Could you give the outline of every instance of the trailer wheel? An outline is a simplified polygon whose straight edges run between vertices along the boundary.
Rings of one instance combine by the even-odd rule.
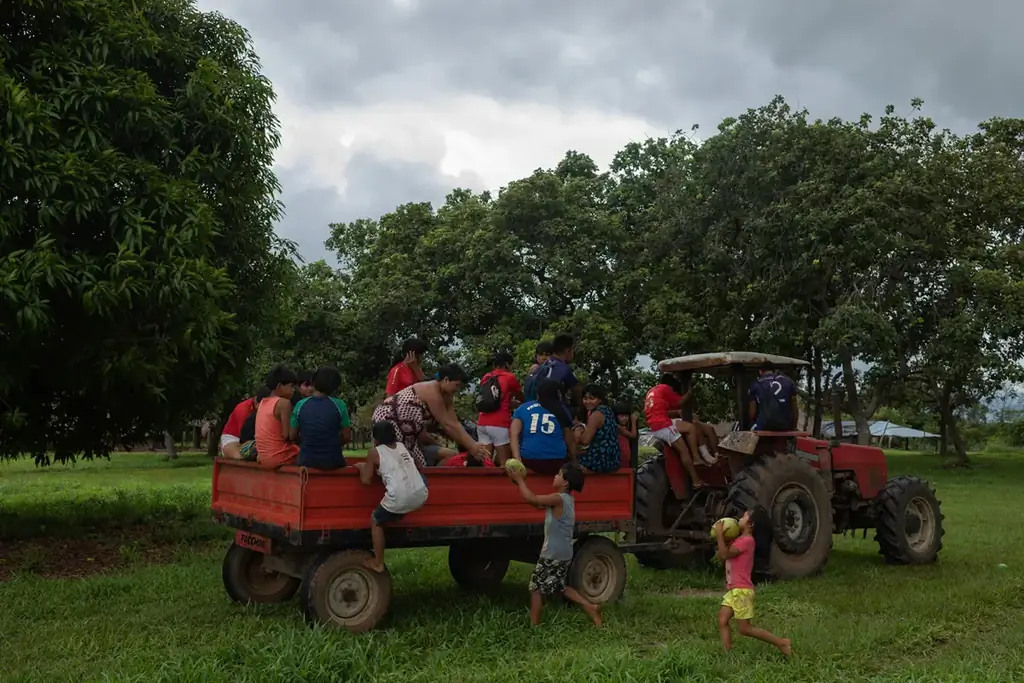
[[[876,499],[877,519],[875,539],[879,546],[879,552],[891,564],[926,564],[936,561],[942,546],[942,538],[944,534],[941,506],[935,491],[926,480],[910,476],[901,476],[889,481]]]
[[[222,565],[222,579],[227,593],[233,601],[243,604],[267,604],[284,602],[292,598],[300,586],[300,579],[274,571],[266,571],[263,567],[263,554],[232,543],[225,556]]]
[[[603,536],[589,536],[575,543],[574,555],[569,574],[569,584],[592,603],[599,604],[613,602],[619,599],[624,591],[626,580],[626,565],[623,553],[615,543]]]
[[[392,581],[388,570],[379,573],[367,568],[363,563],[373,555],[365,551],[347,550],[321,557],[311,566],[305,585],[304,597],[305,617],[312,623],[344,628],[357,633],[373,629],[385,616],[389,607],[392,590]]]
[[[458,585],[468,590],[483,591],[494,590],[503,582],[509,568],[510,559],[498,552],[492,544],[469,541],[454,543],[449,547],[448,564],[452,576]]]

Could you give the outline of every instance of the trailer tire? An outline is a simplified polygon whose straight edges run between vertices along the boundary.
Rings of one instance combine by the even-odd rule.
[[[625,588],[627,572],[624,554],[614,542],[603,536],[589,536],[576,542],[572,563],[569,573],[568,584],[593,604],[603,604],[617,601],[621,596]]]
[[[366,567],[364,562],[372,557],[371,553],[359,550],[345,550],[317,558],[310,567],[304,587],[304,614],[309,623],[344,628],[354,633],[371,630],[383,620],[389,608],[392,591],[392,583],[389,571],[377,572]]]
[[[450,544],[448,556],[448,564],[452,577],[461,588],[474,591],[491,591],[500,586],[509,569],[510,559],[499,552],[493,544],[477,541],[465,541]]]
[[[288,575],[263,569],[263,554],[233,543],[227,550],[222,565],[222,580],[227,593],[232,600],[241,604],[270,604],[283,602],[292,598],[298,590],[301,583],[299,579]]]

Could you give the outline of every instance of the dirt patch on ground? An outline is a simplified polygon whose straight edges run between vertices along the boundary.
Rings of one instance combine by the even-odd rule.
[[[128,529],[103,537],[96,536],[79,538],[48,538],[0,542],[0,581],[6,581],[19,572],[29,573],[46,578],[80,578],[135,566],[175,562],[184,551],[208,549],[213,542],[207,541],[168,543],[153,539],[151,531],[146,529]]]

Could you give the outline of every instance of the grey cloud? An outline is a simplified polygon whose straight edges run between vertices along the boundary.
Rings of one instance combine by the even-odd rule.
[[[441,175],[432,166],[425,164],[383,161],[363,151],[353,156],[346,166],[347,184],[344,195],[329,187],[316,187],[295,191],[288,190],[297,185],[287,172],[279,173],[279,179],[284,189],[282,197],[286,213],[277,228],[278,234],[296,242],[305,261],[324,259],[333,264],[336,260],[324,247],[331,223],[348,222],[361,218],[377,218],[403,203],[429,201],[437,207],[454,187],[466,187],[478,190],[485,189],[483,181],[475,175],[465,174],[455,177]]]
[[[638,115],[676,127],[712,123],[780,93],[826,115],[854,115],[919,96],[956,125],[997,114],[1012,115],[1024,106],[1024,72],[1016,68],[1024,54],[1024,43],[1014,35],[1024,19],[1024,4],[1006,0],[983,0],[973,4],[943,0],[865,3],[800,0],[711,2],[707,0],[641,3],[528,0],[421,0],[413,11],[384,0],[357,2],[308,1],[285,7],[276,0],[220,0],[232,3],[230,14],[253,31],[260,44],[274,43],[291,59],[304,63],[300,83],[291,84],[312,104],[330,101],[364,102],[397,95],[456,90],[484,93],[504,101],[530,99],[559,104],[584,104]],[[636,75],[654,67],[665,76],[661,83],[645,86]]]
[[[717,30],[741,30],[751,46],[767,55],[782,71],[813,68],[851,85],[867,106],[878,101],[902,104],[914,96],[924,97],[927,108],[945,113],[951,120],[941,121],[948,125],[971,125],[993,116],[1019,116],[1024,108],[1024,72],[1018,66],[1024,58],[1024,43],[1019,37],[1024,18],[1024,4],[1013,0],[982,0],[970,3],[947,0],[904,0],[884,3],[818,2],[811,0],[776,0],[768,4],[757,0],[720,3],[715,22]]]
[[[217,6],[252,32],[270,78],[298,104],[312,108],[467,92],[485,94],[505,103],[527,100],[562,106],[581,106],[641,116],[665,130],[716,125],[721,118],[767,102],[777,92],[816,115],[855,117],[865,110],[876,114],[889,102],[905,108],[911,97],[920,96],[940,123],[961,130],[993,115],[1018,115],[1024,108],[1024,43],[1015,34],[1024,21],[1024,3],[1009,0],[868,2],[808,0],[669,0],[634,3],[579,0],[420,0],[411,11],[388,0],[309,0],[288,4],[275,0],[199,0],[204,7]],[[307,257],[322,253],[327,221],[378,215],[405,201],[440,198],[457,183],[426,166],[387,164],[366,155],[355,160],[346,197],[321,188],[292,194],[287,176],[282,178],[289,215],[282,223],[281,233],[299,240]]]

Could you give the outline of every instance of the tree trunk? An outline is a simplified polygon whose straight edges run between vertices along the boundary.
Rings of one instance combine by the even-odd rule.
[[[813,400],[813,421],[811,434],[816,437],[820,437],[824,413],[823,394],[822,380],[823,364],[820,350],[812,348],[812,367],[811,372],[813,383],[811,389]]]
[[[219,455],[219,441],[221,432],[225,421],[221,421],[216,423],[211,424],[208,434],[207,447],[207,457],[214,458]]]
[[[202,428],[201,424],[198,424],[193,427],[192,440],[192,446],[193,450],[200,450],[202,446]]]
[[[164,430],[164,446],[168,460],[176,460],[178,457],[178,453],[176,447],[175,439],[171,432]]]
[[[956,457],[955,464],[958,466],[966,466],[971,463],[967,455],[965,444],[958,429],[955,415],[953,414],[949,389],[943,393],[940,407],[942,420],[944,428],[944,437],[947,433],[952,442]]]
[[[945,412],[940,406],[939,438],[940,436],[939,449],[939,453],[940,457],[945,458],[948,452],[948,432],[946,422]]]
[[[844,354],[843,361],[843,372],[848,401],[848,410],[854,418],[857,430],[856,443],[862,445],[870,445],[871,437],[868,417],[861,408],[857,390],[856,377],[852,365],[852,357]]]

